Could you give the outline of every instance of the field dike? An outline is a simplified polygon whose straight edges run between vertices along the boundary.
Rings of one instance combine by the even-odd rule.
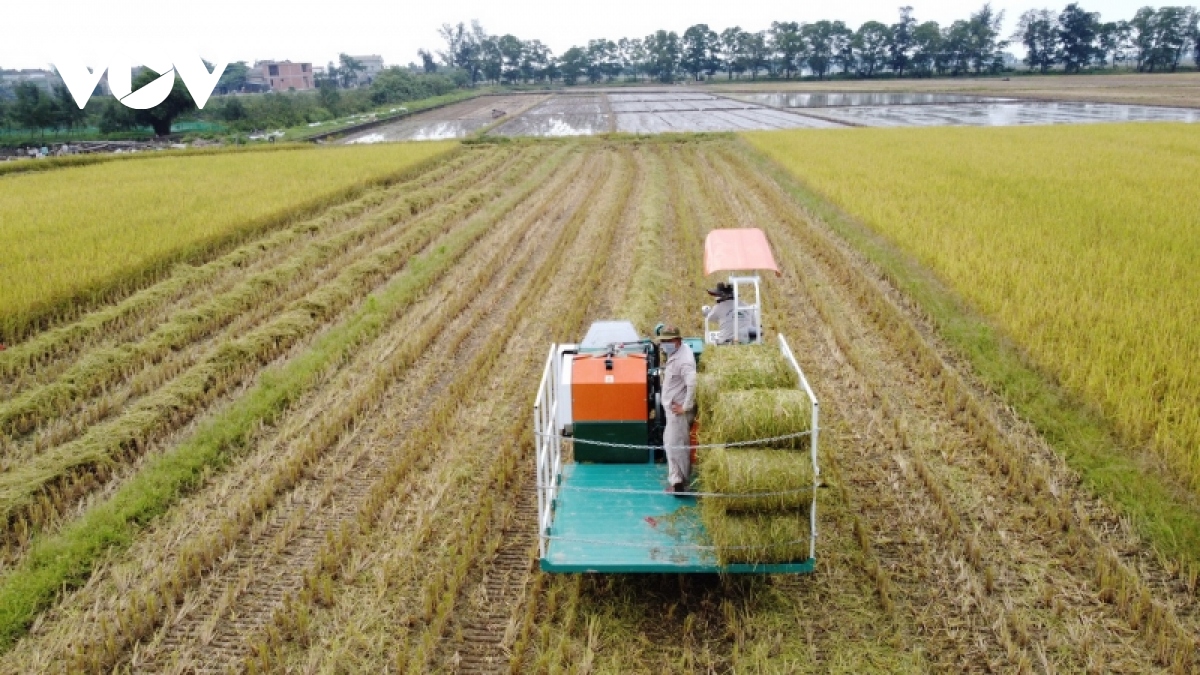
[[[739,142],[718,137],[661,141],[603,139],[473,145],[471,162],[455,157],[363,211],[329,222],[329,237],[343,236],[406,196],[454,186],[488,197],[470,207],[448,195],[330,255],[326,267],[348,269],[375,258],[377,241],[420,241],[408,259],[313,325],[268,362],[250,362],[240,383],[113,470],[113,476],[28,543],[12,548],[12,562],[0,577],[0,673],[17,672],[689,672],[1196,672],[1200,614],[1196,575],[1149,552],[1133,527],[1096,498],[1041,437],[987,390],[939,338],[924,315]],[[577,338],[594,319],[623,317],[647,332],[661,319],[698,334],[703,303],[702,242],[709,229],[736,226],[764,227],[785,274],[765,279],[768,328],[786,333],[822,401],[823,476],[817,573],[809,576],[546,575],[537,570],[529,407],[548,343]],[[315,232],[253,258],[244,276],[219,271],[192,291],[170,290],[192,309],[313,251]],[[49,387],[93,349],[121,347],[94,334],[44,362],[47,372],[20,387]],[[256,306],[295,302],[264,296],[230,321],[184,343],[197,364]],[[122,328],[131,344],[155,333],[132,312]],[[53,446],[12,459],[14,470],[54,454]],[[127,399],[136,406],[179,379]],[[17,446],[55,427],[35,424]],[[322,279],[321,263],[296,278]],[[282,313],[248,321],[260,329]]]

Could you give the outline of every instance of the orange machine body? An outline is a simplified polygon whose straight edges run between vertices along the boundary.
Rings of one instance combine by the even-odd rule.
[[[648,418],[647,366],[645,354],[619,355],[614,356],[596,355],[578,355],[573,358],[571,382],[572,416],[575,422],[603,421],[608,422],[646,422]],[[606,361],[611,362],[611,369],[607,368]]]

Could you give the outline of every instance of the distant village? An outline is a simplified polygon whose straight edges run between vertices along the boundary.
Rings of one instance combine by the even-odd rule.
[[[246,70],[245,77],[233,80],[233,87],[226,83],[219,85],[215,93],[222,94],[304,91],[317,88],[320,81],[328,75],[326,66],[315,65],[309,62],[293,62],[289,60],[264,60],[256,62]],[[53,69],[0,69],[0,90],[10,90],[21,82],[33,83],[49,95],[62,80]],[[360,66],[353,72],[353,86],[369,86],[385,67],[384,59],[378,55],[350,55],[351,59]],[[106,74],[98,86],[98,93],[105,95],[110,94]],[[137,75],[140,68],[136,68],[133,74]]]

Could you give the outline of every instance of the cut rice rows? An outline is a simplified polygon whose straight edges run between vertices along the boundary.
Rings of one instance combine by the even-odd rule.
[[[374,190],[196,266],[182,267],[155,285],[0,352],[0,543],[0,672],[283,672],[693,672],[930,671],[1185,672],[1200,667],[1195,642],[1200,626],[1195,584],[1141,550],[1125,524],[1083,490],[1078,480],[1033,432],[979,386],[884,279],[794,201],[745,145],[721,139],[686,142],[559,142],[467,147],[407,181]],[[767,329],[787,334],[822,400],[825,448],[817,574],[806,577],[555,576],[538,572],[529,410],[548,343],[577,339],[594,319],[629,318],[645,334],[661,319],[698,334],[703,297],[702,242],[709,229],[736,226],[763,227],[785,272],[767,281]]]

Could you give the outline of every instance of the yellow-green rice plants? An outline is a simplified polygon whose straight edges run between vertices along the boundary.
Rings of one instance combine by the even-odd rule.
[[[424,271],[425,264],[420,257],[411,257],[440,237],[443,242],[456,240],[460,234],[444,235],[447,225],[456,224],[488,200],[496,198],[527,174],[515,168],[493,187],[464,195],[461,201],[438,208],[396,242],[343,269],[336,279],[292,304],[284,313],[239,339],[222,344],[203,361],[117,418],[94,427],[75,441],[54,448],[0,476],[0,516],[5,532],[20,518],[42,523],[55,511],[92,487],[91,475],[99,473],[99,481],[105,480],[110,465],[130,460],[142,454],[148,441],[191,417],[235,383],[243,380],[343,309],[381,279],[407,265],[413,275]],[[66,481],[72,486],[65,497],[58,499],[42,518],[34,518],[30,510],[38,495]],[[81,483],[72,477],[87,475],[89,480]]]
[[[147,510],[162,512],[192,483],[178,474],[202,464],[214,469],[229,459],[221,454],[237,450],[211,448],[211,428],[222,428],[233,445],[240,445],[267,407],[284,407],[301,395],[299,391],[287,391],[288,371],[317,372],[345,358],[392,322],[432,281],[448,271],[494,224],[546,181],[569,151],[565,149],[547,158],[540,152],[528,153],[526,171],[517,171],[519,178],[505,182],[510,192],[440,240],[442,245],[413,260],[405,273],[395,277],[387,287],[322,338],[329,348],[318,345],[283,367],[284,371],[253,389],[249,395],[205,424],[198,435],[170,453],[149,463],[113,496],[85,512],[63,532],[44,538],[0,587],[0,651],[22,632],[37,610],[46,605],[60,588],[80,582],[79,570],[86,570],[112,545],[127,545],[131,523],[148,520]],[[380,396],[389,380],[419,357],[440,328],[440,321],[421,328],[412,349],[396,350],[374,369],[372,381],[356,388],[343,406],[305,430],[310,434],[292,445],[296,464],[288,461],[246,500],[231,507],[232,526],[188,545],[166,574],[192,584],[288,486],[296,484],[300,471],[287,472],[289,466],[303,469],[353,425],[352,417]],[[157,622],[145,622],[131,628],[112,628],[123,639],[141,639]],[[495,273],[502,265],[494,265],[482,271],[467,288],[478,288],[488,274]],[[390,470],[378,495],[389,495],[402,473],[395,474],[395,482],[387,482],[393,475]],[[466,377],[463,385],[449,398],[463,400],[474,380]],[[417,444],[407,466],[415,462],[418,451],[436,442],[436,435]],[[462,305],[446,306],[449,317],[461,310]],[[295,387],[309,386],[314,383],[311,375]],[[381,509],[385,498],[367,501]],[[257,400],[261,397],[275,398],[272,404]],[[157,592],[157,584],[150,584],[147,592]],[[469,289],[462,300],[473,296]]]
[[[18,435],[45,420],[52,411],[61,412],[69,402],[83,400],[118,381],[144,364],[153,363],[226,325],[236,317],[252,310],[274,314],[280,305],[310,291],[321,278],[304,279],[369,238],[385,230],[398,236],[405,230],[399,226],[435,204],[428,196],[431,191],[441,192],[446,188],[412,189],[412,194],[362,220],[358,225],[324,238],[316,239],[277,266],[249,276],[225,292],[211,297],[195,308],[176,313],[139,341],[114,347],[102,347],[88,352],[52,384],[24,392],[0,404],[0,434]],[[495,162],[486,161],[464,172],[465,181],[451,181],[462,190],[495,171]],[[444,195],[448,200],[455,193],[451,192]]]
[[[992,318],[1034,361],[1076,395],[1102,411],[1127,443],[1151,445],[1195,486],[1200,486],[1200,370],[1192,363],[1200,350],[1200,213],[1188,179],[1200,169],[1200,136],[1193,125],[1140,124],[988,129],[961,128],[839,131],[748,135],[749,141],[809,185],[926,264],[979,311]]]
[[[6,243],[0,251],[0,265],[5,269],[5,282],[0,288],[0,339],[11,341],[46,321],[71,313],[76,305],[86,306],[116,291],[125,291],[158,274],[175,261],[192,259],[230,239],[332,203],[360,187],[396,177],[409,168],[458,147],[456,143],[422,143],[298,152],[226,154],[105,163],[63,170],[4,177],[0,197],[0,236]]]

